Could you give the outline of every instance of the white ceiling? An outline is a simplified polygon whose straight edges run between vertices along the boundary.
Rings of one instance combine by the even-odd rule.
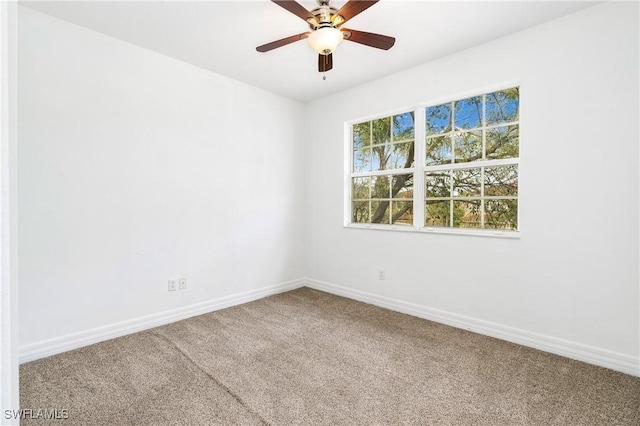
[[[255,47],[277,39],[307,31],[309,27],[303,20],[268,0],[250,1],[21,1],[21,5],[169,56],[214,72],[302,102],[314,100],[500,37],[596,4],[583,1],[419,1],[383,0],[349,21],[344,27],[394,36],[397,42],[391,50],[383,51],[351,42],[344,41],[334,53],[334,68],[328,73],[325,82],[317,69],[317,54],[302,40],[266,53],[257,53]],[[300,0],[308,10],[316,7],[315,0]],[[333,0],[333,5],[339,9],[346,0]]]

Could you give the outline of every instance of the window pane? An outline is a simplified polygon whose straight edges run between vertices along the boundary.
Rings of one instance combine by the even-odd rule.
[[[413,198],[413,174],[406,174],[404,175],[396,175],[392,177],[391,198]]]
[[[371,169],[372,157],[371,148],[360,148],[353,151],[353,172],[356,173],[370,171]]]
[[[486,145],[486,155],[487,159],[517,158],[519,155],[519,127],[517,124],[512,126],[498,127],[487,130]]]
[[[508,165],[510,166],[505,166],[486,168],[485,171],[484,186],[485,196],[517,196],[518,192],[518,165]]]
[[[369,223],[370,216],[369,207],[369,201],[358,201],[352,203],[352,223]]]
[[[381,170],[385,165],[384,161],[383,161],[386,155],[386,150],[384,145],[372,148],[370,156],[371,168],[374,171]]]
[[[387,163],[389,160],[392,145],[389,144],[385,145],[374,146],[372,149],[372,171],[385,170],[387,167]]]
[[[366,123],[361,123],[353,125],[353,148],[359,148],[365,146],[370,145],[371,141],[370,132],[370,122],[364,122]]]
[[[390,145],[388,149],[389,151],[387,158],[387,160],[385,169],[389,169],[408,168],[412,167],[414,154],[413,149],[413,142],[406,143],[402,143]]]
[[[413,201],[392,201],[392,223],[396,224],[413,225]]]
[[[482,134],[480,130],[475,132],[467,132],[457,133],[454,137],[455,148],[454,146],[455,153],[455,163],[476,161],[477,160],[482,159]]]
[[[481,194],[481,168],[477,168],[473,169],[453,170],[453,190],[452,197],[479,197]]]
[[[482,120],[482,97],[480,96],[470,98],[455,102],[455,129],[473,129],[481,126]]]
[[[480,210],[481,204],[480,200],[464,201],[459,201],[453,200],[453,226],[457,228],[481,228],[481,214]]]
[[[516,87],[492,93],[486,95],[486,117],[487,125],[516,121],[519,117],[519,88]]]
[[[390,223],[389,212],[389,208],[390,200],[384,200],[382,201],[371,201],[371,223],[375,223],[388,224]]]
[[[518,200],[485,200],[485,228],[495,229],[516,230],[517,228],[517,212]]]
[[[372,140],[374,144],[384,144],[390,142],[391,134],[391,117],[385,117],[385,118],[374,120],[372,123]]]
[[[426,217],[425,222],[425,226],[432,227],[450,227],[450,208],[451,200],[428,200],[426,203],[425,213]]]
[[[389,176],[378,176],[376,177],[371,177],[374,181],[374,185],[372,189],[372,198],[383,198],[387,199],[390,198],[390,191]]]
[[[430,172],[425,174],[425,193],[427,198],[444,197],[450,197],[451,177],[451,171],[441,171],[439,172]]]
[[[447,132],[451,130],[451,103],[426,108],[426,134],[429,135],[443,133]]]
[[[414,121],[413,112],[408,112],[403,114],[394,116],[393,119],[393,136],[395,141],[405,140],[409,140],[414,138]]]
[[[452,156],[452,147],[451,138],[448,136],[427,138],[426,143],[426,165],[434,165],[450,163]]]
[[[363,199],[370,199],[370,195],[371,177],[361,177],[359,178],[353,178],[352,181],[353,189],[352,196],[354,200]]]

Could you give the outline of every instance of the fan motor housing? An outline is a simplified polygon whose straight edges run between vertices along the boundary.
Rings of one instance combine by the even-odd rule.
[[[311,30],[316,30],[316,29],[328,26],[336,27],[337,28],[342,20],[339,16],[335,18],[333,22],[331,18],[338,12],[338,9],[332,6],[329,6],[327,1],[327,4],[321,4],[321,6],[310,11],[315,17],[315,22],[309,18],[308,23]]]

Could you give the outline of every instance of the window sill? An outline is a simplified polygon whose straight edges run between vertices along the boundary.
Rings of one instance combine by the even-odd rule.
[[[409,232],[429,234],[444,234],[455,235],[474,236],[511,239],[520,239],[520,231],[491,230],[469,229],[438,228],[428,227],[421,227],[394,225],[387,225],[377,224],[373,225],[367,224],[348,224],[343,227],[354,229],[363,229],[389,231]]]

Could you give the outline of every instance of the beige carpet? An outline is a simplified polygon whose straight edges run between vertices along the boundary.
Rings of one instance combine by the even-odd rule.
[[[304,288],[21,365],[21,408],[68,410],[69,419],[52,421],[48,424],[81,425],[209,425],[217,424],[330,425],[418,424],[429,425],[640,425],[640,378],[624,374],[316,291]],[[22,424],[40,424],[38,420],[25,420]]]

